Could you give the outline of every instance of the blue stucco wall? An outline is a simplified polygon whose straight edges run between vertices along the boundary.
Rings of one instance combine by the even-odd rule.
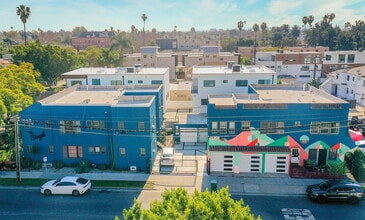
[[[232,138],[241,132],[241,121],[250,121],[250,126],[259,130],[261,122],[266,121],[285,122],[285,134],[268,134],[268,136],[274,139],[277,139],[286,135],[289,135],[298,141],[302,135],[307,135],[310,139],[307,145],[320,140],[325,142],[331,146],[340,142],[352,148],[354,147],[354,143],[348,133],[348,114],[350,105],[347,103],[342,104],[342,109],[312,109],[311,104],[301,103],[294,104],[288,103],[287,105],[287,109],[245,109],[243,104],[237,104],[235,108],[225,109],[216,109],[214,104],[208,103],[207,110],[208,126],[209,136],[218,136],[229,139]],[[339,134],[310,134],[310,126],[311,122],[340,122]],[[220,122],[221,121],[235,121],[235,134],[212,134],[212,121]],[[300,122],[300,126],[295,126],[295,122]],[[303,145],[304,149],[307,146]]]
[[[24,110],[19,114],[20,118],[19,122],[24,156],[32,159],[36,161],[42,161],[45,156],[48,158],[48,162],[62,161],[67,165],[77,164],[81,159],[85,159],[94,164],[104,164],[115,167],[117,169],[126,169],[130,166],[136,166],[138,170],[148,170],[150,161],[154,159],[153,151],[156,147],[155,135],[151,128],[152,124],[156,124],[156,106],[154,100],[152,105],[135,107],[131,106],[98,106],[88,105],[84,106],[78,105],[73,106],[51,105],[41,105],[38,101]],[[62,133],[60,129],[60,121],[71,120],[80,121],[80,133]],[[81,146],[83,154],[82,158],[67,158],[63,157],[62,146]],[[104,128],[98,129],[87,127],[87,120],[103,121]],[[89,153],[88,148],[92,146],[106,146],[106,153]],[[118,131],[118,121],[124,121],[127,132],[126,133]],[[28,146],[36,146],[38,150],[35,154],[28,152]],[[144,122],[145,126],[145,131],[138,131],[138,122]],[[119,151],[120,146],[126,149],[126,155],[122,157]],[[146,152],[145,156],[140,156],[140,148],[146,148]],[[44,134],[41,138],[32,138],[31,133],[35,135]],[[54,146],[54,153],[49,153],[49,146]]]

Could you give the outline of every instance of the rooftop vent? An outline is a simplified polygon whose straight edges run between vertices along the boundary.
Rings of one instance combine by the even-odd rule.
[[[233,72],[240,72],[241,70],[241,66],[239,65],[234,65],[232,66]]]
[[[232,69],[232,67],[234,63],[234,61],[228,61],[227,64],[228,69]]]
[[[127,69],[127,73],[134,73],[135,72],[135,68],[133,67],[128,67]]]

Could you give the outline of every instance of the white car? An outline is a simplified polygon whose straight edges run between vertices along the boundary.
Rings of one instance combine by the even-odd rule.
[[[90,190],[91,186],[91,181],[84,178],[73,176],[67,176],[60,179],[55,180],[51,180],[47,182],[41,186],[41,193],[45,195],[58,194],[70,194],[74,196],[78,196],[78,195],[87,193]]]

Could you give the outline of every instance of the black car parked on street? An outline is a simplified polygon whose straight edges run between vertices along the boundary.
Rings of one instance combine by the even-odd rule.
[[[329,180],[319,184],[309,185],[306,189],[306,193],[307,197],[318,202],[319,203],[323,203],[327,201],[345,201],[351,204],[357,204],[360,200],[364,199],[364,193],[362,189],[359,185],[352,181],[348,180]]]

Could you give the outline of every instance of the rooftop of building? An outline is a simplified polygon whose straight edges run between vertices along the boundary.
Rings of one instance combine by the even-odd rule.
[[[234,107],[238,104],[264,104],[269,105],[292,104],[299,104],[303,103],[308,104],[343,104],[348,102],[343,100],[311,86],[306,85],[302,86],[298,85],[252,85],[256,92],[257,93],[245,94],[232,94],[208,95],[209,103],[214,104],[217,106],[230,106]]]
[[[126,90],[133,89],[138,90],[138,88],[141,90],[146,89],[146,86],[139,87],[137,86],[129,88],[130,87],[114,86],[87,86],[75,85],[39,101],[43,105],[97,105],[101,106],[105,105],[110,106],[125,106],[127,105],[135,107],[142,106],[150,106],[154,100],[154,96],[125,96],[123,95]],[[161,89],[161,85],[155,85],[156,90]],[[153,89],[150,85],[148,88]]]
[[[139,67],[133,66],[135,67],[127,67],[107,68],[81,68],[68,72],[62,74],[63,77],[81,75],[104,75],[125,74],[131,73],[136,74],[142,74],[140,75],[146,74],[153,75],[151,74],[156,74],[156,75],[160,74],[164,74],[168,73],[169,69],[168,67],[164,68],[160,67],[161,68],[151,68]]]
[[[361,67],[356,67],[348,69],[345,69],[337,70],[331,73],[334,75],[336,75],[336,73],[343,73],[352,74],[350,75],[365,77],[365,66],[359,66]]]
[[[244,74],[254,74],[261,73],[276,74],[277,73],[263,65],[246,65],[230,64],[232,65],[231,67],[229,63],[228,65],[224,66],[194,66],[192,71],[193,75],[193,76],[199,74],[210,74],[208,75],[217,74],[235,74],[239,73]]]

